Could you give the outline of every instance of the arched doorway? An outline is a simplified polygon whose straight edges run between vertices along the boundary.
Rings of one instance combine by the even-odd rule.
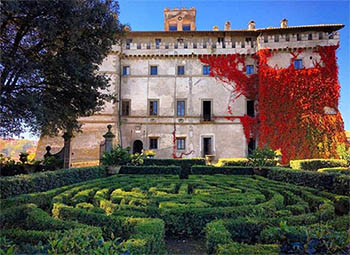
[[[143,149],[143,145],[142,141],[138,140],[135,140],[133,144],[133,154],[137,153],[141,153]]]

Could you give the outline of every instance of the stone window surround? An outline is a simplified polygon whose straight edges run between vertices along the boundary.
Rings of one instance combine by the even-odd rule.
[[[150,117],[159,116],[160,114],[159,115],[160,111],[160,102],[159,104],[160,100],[158,99],[148,99],[147,108],[147,115]],[[151,114],[150,110],[151,102],[153,102],[156,101],[157,103],[157,110],[155,115],[151,115],[150,112]]]
[[[149,137],[148,141],[149,143],[148,148],[151,150],[158,150],[159,146],[159,137],[157,136],[149,136],[148,139]],[[152,144],[151,140],[156,140],[155,147],[154,146],[153,148],[154,144]]]

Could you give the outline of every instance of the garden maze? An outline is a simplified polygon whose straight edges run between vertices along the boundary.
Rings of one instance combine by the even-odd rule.
[[[15,243],[27,242],[35,245],[40,241],[44,250],[48,243],[53,246],[52,241],[59,237],[62,242],[67,238],[81,240],[82,236],[103,238],[105,245],[98,240],[93,244],[88,244],[97,251],[99,246],[102,255],[102,249],[115,249],[122,254],[157,254],[165,252],[164,238],[191,238],[204,237],[208,254],[249,254],[253,253],[264,254],[279,254],[278,246],[284,243],[282,232],[283,225],[288,226],[288,231],[299,238],[308,229],[319,229],[327,224],[327,229],[333,233],[337,233],[345,239],[349,228],[349,215],[335,211],[337,195],[331,193],[271,180],[258,176],[226,175],[192,175],[186,180],[180,179],[175,175],[115,175],[110,177],[98,179],[55,189],[40,193],[30,194],[8,199],[3,201],[1,220],[2,227],[1,236]],[[61,251],[67,252],[66,247],[60,247]],[[73,254],[75,247],[70,247]]]

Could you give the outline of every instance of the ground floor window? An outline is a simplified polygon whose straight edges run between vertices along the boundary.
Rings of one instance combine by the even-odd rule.
[[[153,138],[155,137],[149,139],[149,149],[158,149],[158,138]]]

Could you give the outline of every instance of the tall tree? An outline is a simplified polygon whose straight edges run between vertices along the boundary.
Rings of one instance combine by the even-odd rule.
[[[0,136],[10,136],[20,134],[28,126],[33,133],[52,134],[56,133],[60,130],[79,130],[78,118],[91,115],[102,108],[105,101],[110,97],[107,92],[108,88],[108,78],[98,72],[98,67],[120,35],[122,30],[122,25],[118,22],[117,17],[119,8],[118,3],[112,0],[53,0],[47,1],[37,0],[29,1],[0,1],[0,45],[1,49],[0,74]]]

